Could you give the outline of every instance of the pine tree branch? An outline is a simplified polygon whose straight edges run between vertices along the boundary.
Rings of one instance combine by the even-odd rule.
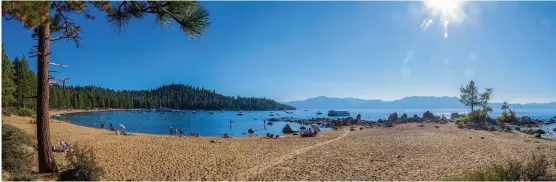
[[[83,45],[80,42],[80,40],[79,33],[82,32],[79,27],[80,26],[75,25],[71,19],[66,17],[63,12],[63,10],[58,3],[54,2],[53,3],[53,4],[56,10],[62,19],[63,23],[64,32],[63,33],[64,35],[59,37],[51,38],[50,41],[55,41],[63,39],[67,39],[72,40],[75,42],[77,48],[78,48]],[[85,11],[86,16],[91,16]]]

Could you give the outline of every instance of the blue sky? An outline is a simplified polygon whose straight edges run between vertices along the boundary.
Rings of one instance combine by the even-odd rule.
[[[457,18],[441,16],[420,2],[202,2],[210,12],[211,25],[203,38],[190,39],[175,26],[163,30],[149,17],[139,21],[132,21],[122,33],[118,34],[112,25],[107,23],[101,13],[93,11],[98,16],[96,20],[75,19],[82,27],[85,32],[82,36],[85,49],[76,49],[72,42],[59,41],[52,44],[51,62],[67,64],[70,68],[60,69],[59,77],[72,77],[67,83],[75,85],[95,85],[116,89],[149,89],[170,83],[183,83],[213,89],[225,95],[234,95],[266,97],[282,101],[296,100],[319,96],[393,100],[408,96],[459,96],[459,87],[473,79],[482,91],[486,86],[494,88],[493,102],[507,101],[513,103],[545,102],[556,101],[556,12],[556,2],[487,2],[465,3],[457,10]],[[26,54],[35,43],[31,36],[31,31],[24,29],[20,22],[2,20],[2,41],[11,58]],[[31,57],[31,66],[36,70],[36,59]],[[448,18],[450,22],[446,31],[443,24]],[[430,18],[433,23],[425,26]]]

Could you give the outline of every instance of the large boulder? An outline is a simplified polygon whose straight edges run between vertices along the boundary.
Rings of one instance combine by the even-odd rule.
[[[401,117],[400,119],[403,121],[407,121],[408,117],[406,113],[404,113]]]
[[[434,114],[433,114],[429,111],[427,111],[423,113],[423,115],[422,119],[425,120],[435,120],[435,118]]]
[[[391,114],[388,119],[390,121],[397,121],[398,120],[398,116],[397,112],[395,112]]]
[[[450,119],[456,119],[460,117],[458,113],[451,113]]]
[[[294,131],[289,124],[285,124],[287,125],[283,128],[283,133],[293,133]]]

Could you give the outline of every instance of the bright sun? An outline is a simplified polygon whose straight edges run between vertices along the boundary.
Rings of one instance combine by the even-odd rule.
[[[458,0],[426,0],[424,1],[426,9],[432,12],[430,13],[436,13],[441,16],[457,16],[457,12],[458,12],[463,2],[464,1]]]
[[[430,18],[425,20],[421,26],[425,31],[433,22],[432,18],[436,17],[442,22],[445,32],[443,37],[448,38],[448,24],[461,21],[464,15],[462,8],[464,1],[460,0],[424,0],[424,7],[429,14],[430,12]]]

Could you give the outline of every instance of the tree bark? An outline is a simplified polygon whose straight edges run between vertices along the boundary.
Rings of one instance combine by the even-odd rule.
[[[37,108],[36,119],[37,117],[37,130],[38,150],[39,172],[42,173],[57,173],[58,171],[51,146],[49,126],[49,96],[50,88],[48,76],[49,76],[49,64],[50,42],[50,21],[46,21],[37,27],[38,29],[38,50],[39,54],[37,55],[38,67]]]

